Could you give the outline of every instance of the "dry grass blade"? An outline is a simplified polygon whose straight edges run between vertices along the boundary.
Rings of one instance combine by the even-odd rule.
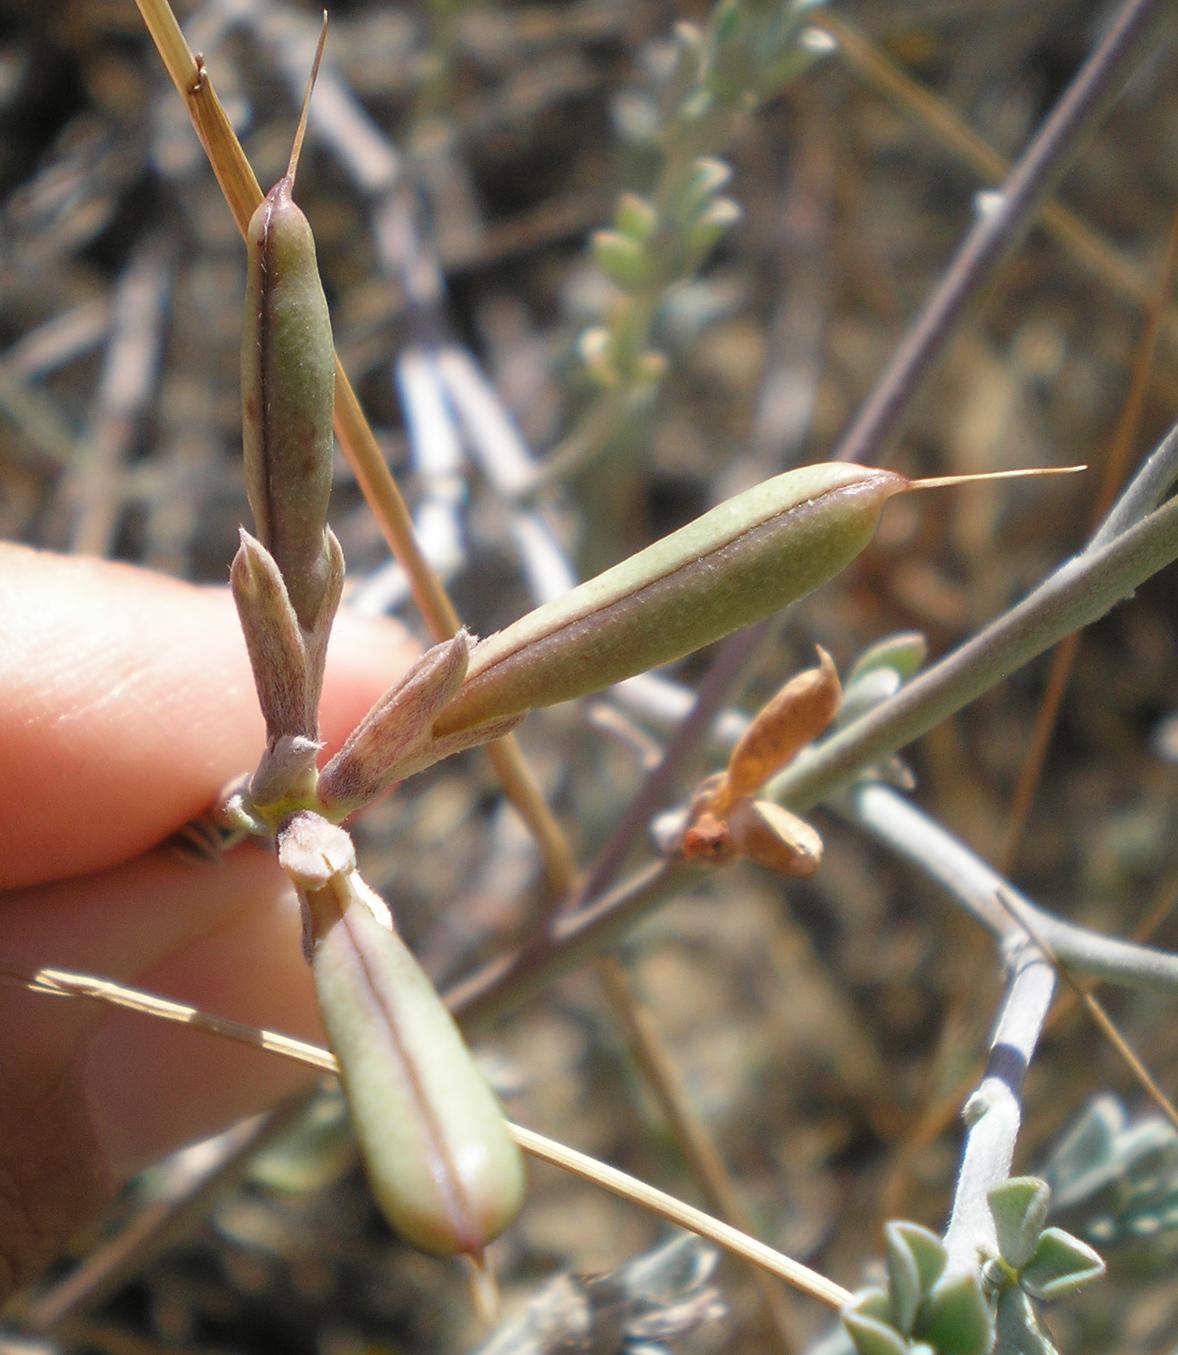
[[[907,75],[903,69],[880,50],[859,29],[831,9],[818,10],[811,22],[835,39],[840,57],[880,92],[914,115],[947,147],[992,183],[1001,181],[1010,168],[1010,162],[970,128],[948,104]],[[1154,307],[1157,291],[1146,276],[1084,221],[1057,201],[1049,201],[1041,209],[1042,226],[1116,292],[1147,312]],[[1167,305],[1163,309],[1164,325],[1171,340],[1178,338],[1178,313]]]
[[[832,1307],[840,1308],[851,1301],[851,1293],[827,1278],[735,1228],[631,1176],[534,1131],[513,1125],[512,1134],[521,1148],[532,1157],[546,1161],[622,1197],[702,1237]],[[93,1000],[253,1046],[325,1072],[337,1073],[336,1061],[329,1051],[310,1043],[200,1011],[189,1004],[179,1003],[129,986],[57,968],[45,967],[30,975],[2,970],[3,980],[46,995]]]

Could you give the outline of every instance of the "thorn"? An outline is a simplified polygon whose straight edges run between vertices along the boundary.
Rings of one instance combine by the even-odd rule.
[[[1074,465],[1063,467],[1039,467],[924,478],[910,481],[907,488],[912,491],[981,482],[1021,478],[1041,477],[1071,474],[1088,470],[1087,465]]]
[[[308,78],[292,148],[286,176],[292,187],[297,169],[307,126],[311,96],[316,82],[325,47],[328,25],[328,14],[324,9],[322,24],[310,73]]]

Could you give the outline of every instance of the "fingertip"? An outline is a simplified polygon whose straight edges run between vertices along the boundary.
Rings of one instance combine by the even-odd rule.
[[[322,1075],[321,1071],[260,1047],[128,1012],[110,1011],[86,1043],[83,1074],[95,1141],[113,1178],[124,1179],[178,1147],[217,1132],[245,1116],[259,1112]],[[247,860],[215,875],[226,878],[219,925],[173,949],[136,975],[136,986],[245,1026],[319,1043],[323,1041],[310,974],[302,954],[300,916],[292,890],[271,861]]]
[[[6,776],[0,784],[0,889],[102,869],[146,850],[207,808],[227,781],[256,765],[265,739],[246,653],[228,590],[199,588],[128,565],[0,546],[0,624],[7,642],[0,664],[0,732],[6,751]],[[322,713],[327,742],[337,745],[414,654],[415,647],[395,623],[340,616],[329,654]]]

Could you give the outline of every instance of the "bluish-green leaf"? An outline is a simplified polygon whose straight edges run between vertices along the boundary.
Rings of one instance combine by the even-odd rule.
[[[904,631],[888,636],[863,651],[851,667],[846,680],[848,686],[868,673],[883,668],[894,670],[904,681],[910,678],[924,665],[928,652],[928,644],[924,635],[916,631]]]
[[[1020,1270],[1031,1259],[1046,1222],[1051,1193],[1047,1183],[1036,1177],[1016,1177],[1004,1181],[989,1192],[989,1205],[995,1224],[1000,1255],[1014,1270]]]
[[[996,1323],[996,1349],[997,1355],[1058,1355],[1058,1351],[1040,1327],[1031,1300],[1020,1289],[1012,1288],[1004,1292],[999,1300]]]
[[[911,1333],[919,1305],[941,1274],[946,1262],[946,1250],[939,1236],[921,1225],[904,1221],[892,1221],[885,1226],[886,1260],[889,1277],[892,1319],[898,1329],[907,1334]]]
[[[1098,1252],[1084,1242],[1059,1228],[1044,1229],[1032,1258],[1022,1270],[1019,1279],[1021,1287],[1034,1298],[1049,1300],[1063,1297],[1104,1274],[1105,1264]]]
[[[990,1350],[994,1332],[992,1312],[982,1293],[979,1277],[976,1273],[950,1275],[938,1281],[922,1306],[916,1322],[916,1334],[931,1343],[941,1355],[985,1355]]]
[[[846,1311],[842,1319],[858,1355],[910,1355],[907,1341],[891,1326],[886,1322],[851,1311]]]

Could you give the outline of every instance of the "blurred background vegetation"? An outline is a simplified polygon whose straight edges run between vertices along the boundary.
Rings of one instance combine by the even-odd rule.
[[[451,343],[482,365],[539,465],[578,430],[595,397],[576,340],[612,303],[586,242],[613,218],[618,190],[647,183],[658,45],[680,20],[707,23],[706,6],[642,0],[394,5],[338,0],[298,194],[315,230],[339,351],[411,504],[421,509],[464,619],[484,634],[530,606],[513,505],[495,485],[496,452],[432,463],[402,416],[403,354]],[[664,299],[652,334],[669,367],[661,387],[631,407],[589,464],[567,470],[528,503],[581,574],[602,567],[757,479],[825,454],[862,399],[995,180],[965,161],[952,133],[884,86],[901,69],[1004,157],[1016,156],[1097,38],[1112,6],[1082,1],[849,0],[833,11],[841,42],[734,124],[727,151],[740,218],[701,267]],[[0,534],[52,549],[109,555],[214,585],[224,582],[244,509],[237,368],[244,252],[198,143],[130,0],[5,0],[0,28]],[[1000,984],[987,940],[911,874],[830,818],[816,817],[828,844],[824,871],[802,886],[732,866],[631,933],[625,958],[697,1112],[713,1133],[762,1236],[851,1287],[890,1216],[942,1225],[959,1145],[956,1112],[975,1075]],[[999,611],[1082,542],[1122,421],[1150,305],[1157,299],[1178,180],[1178,95],[1172,42],[1147,60],[1061,185],[1060,198],[1092,234],[1077,243],[1037,228],[1000,271],[983,304],[948,347],[887,463],[913,474],[1089,462],[1091,476],[896,503],[877,543],[845,577],[796,609],[750,684],[750,709],[823,643],[844,669],[865,645],[900,628],[924,631],[936,656]],[[1121,936],[1151,917],[1159,945],[1178,946],[1175,811],[1175,608],[1164,576],[1086,635],[1024,834],[1014,842],[1010,811],[1048,671],[1043,660],[925,739],[911,755],[920,801],[1048,908]],[[104,1352],[450,1352],[480,1342],[461,1272],[399,1248],[379,1223],[349,1156],[303,1148],[269,1160],[118,1285],[73,1310],[66,1343]],[[439,766],[370,815],[361,850],[435,977],[453,980],[525,937],[539,889],[534,855],[478,756]],[[693,1200],[699,1194],[589,976],[572,975],[495,1027],[485,1045],[511,1115]],[[207,0],[178,7],[265,185],[283,170],[319,9],[293,0]],[[665,1236],[655,1220],[593,1189],[536,1168],[533,1199],[494,1257],[511,1310],[558,1271],[607,1272]],[[640,752],[580,707],[533,716],[521,733],[526,752],[586,862],[643,772]],[[1176,1308],[1165,1242],[1110,1253],[1110,1279],[1059,1317],[1060,1346],[1074,1351],[1173,1352]],[[1095,1091],[1135,1093],[1116,1059],[1075,1015],[1053,1029],[1029,1080],[1023,1171]],[[342,462],[333,516],[363,606],[397,600],[383,542]],[[732,1262],[716,1278],[728,1315],[700,1317],[676,1350],[768,1350],[755,1290]],[[1132,465],[1173,420],[1178,400],[1178,315],[1167,311],[1125,452]],[[1176,1085],[1178,1025],[1157,997],[1114,993],[1109,1004],[1161,1083]],[[167,1182],[167,1168],[132,1191],[90,1243],[113,1239]],[[803,1338],[823,1328],[827,1315],[799,1301],[793,1318]]]

